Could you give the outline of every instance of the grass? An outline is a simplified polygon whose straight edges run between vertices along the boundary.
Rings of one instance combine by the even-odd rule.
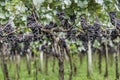
[[[103,57],[102,62],[102,74],[99,74],[98,63],[98,56],[94,56],[93,61],[93,74],[91,78],[87,78],[87,61],[86,56],[84,57],[82,65],[81,65],[77,56],[76,56],[72,58],[74,64],[76,64],[77,68],[77,72],[76,76],[74,73],[72,80],[104,80],[105,66],[105,60]],[[45,74],[45,70],[42,71],[42,72],[38,70],[38,80],[58,80],[59,75],[58,74],[58,63],[56,59],[55,70],[55,72],[52,72],[52,59],[49,59],[48,70],[48,75]],[[31,73],[29,76],[27,72],[26,62],[25,58],[22,58],[21,61],[19,75],[19,77],[20,75],[19,80],[35,80],[35,75],[34,60],[31,62]],[[10,78],[10,80],[15,80],[16,68],[15,62],[13,60],[12,62],[8,61],[7,60],[9,74]],[[109,73],[108,80],[115,80],[115,63],[113,60],[113,64],[111,67],[110,61],[111,63],[111,59],[109,57]],[[69,71],[70,73],[69,66],[69,62],[67,61],[66,60],[64,66],[65,70],[64,68],[65,72],[65,80],[68,80],[69,78]],[[0,66],[0,80],[4,80],[2,69]],[[37,67],[40,67],[39,60],[37,60]]]

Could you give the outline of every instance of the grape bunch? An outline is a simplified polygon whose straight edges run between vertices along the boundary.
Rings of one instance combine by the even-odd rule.
[[[50,22],[49,24],[45,25],[45,29],[49,30],[53,30],[52,29],[57,27],[57,24],[51,21]],[[43,32],[44,35],[49,39],[51,39],[52,35],[46,32]]]
[[[89,26],[87,33],[88,39],[89,40],[94,41],[95,39],[95,30],[93,26]]]
[[[88,24],[84,16],[83,15],[79,18],[82,20],[80,20],[82,28],[82,29],[86,34],[86,35],[88,38],[87,39],[92,41],[93,43],[95,40],[96,39],[99,41],[101,41],[101,37],[103,36],[101,28],[101,25],[98,19],[99,18],[96,18],[93,26]]]
[[[75,41],[76,39],[77,30],[75,29],[73,29],[67,32],[66,37],[67,39]]]
[[[95,31],[100,31],[101,27],[100,23],[98,19],[99,18],[96,18],[94,23],[94,27]]]
[[[57,15],[58,19],[61,21],[65,19],[65,13],[63,12],[58,12]]]
[[[88,42],[88,38],[87,34],[88,26],[87,22],[85,18],[85,16],[81,15],[80,18],[81,25],[83,32],[81,31],[77,36],[77,38],[84,42]]]
[[[64,29],[70,29],[72,27],[69,23],[68,19],[65,18],[65,13],[63,12],[59,12],[58,11],[57,16],[60,21],[61,25]]]
[[[116,29],[112,30],[112,31],[110,35],[111,39],[112,40],[113,40],[117,38],[118,37],[118,33]]]
[[[28,35],[24,35],[23,42],[24,46],[24,50],[23,48],[24,52],[27,52],[28,48],[29,50],[30,44],[33,40],[34,36],[31,34],[26,34]]]
[[[12,23],[7,23],[4,27],[3,29],[3,33],[6,34],[5,39],[6,42],[14,42],[16,38],[14,31],[14,29],[11,24]]]
[[[117,19],[117,13],[115,12],[109,12],[109,14],[112,25],[114,25],[116,29],[112,30],[111,35],[110,33],[111,39],[112,40],[113,40],[117,38],[118,35],[119,37],[120,29],[120,20]]]
[[[80,32],[78,36],[77,34],[77,38],[82,41],[84,42],[88,42],[88,40],[87,33],[83,32]]]
[[[21,49],[18,42],[17,41],[16,39],[14,42],[10,43],[11,49],[10,48],[10,53],[11,55],[20,54],[21,50]]]
[[[103,35],[100,22],[99,22],[98,18],[96,18],[93,26],[94,27],[94,31],[95,33],[94,38],[98,40],[100,42],[101,42],[101,38]]]
[[[61,45],[62,48],[67,48],[67,46],[66,42],[64,38],[60,38],[59,45]]]
[[[80,18],[81,26],[83,31],[86,31],[88,29],[88,25],[86,20],[85,17],[86,16],[81,15]]]
[[[41,35],[41,26],[36,22],[36,18],[37,20],[38,18],[36,14],[33,14],[27,17],[27,24],[28,28],[30,28],[31,29],[34,36],[34,40],[37,41],[35,40],[40,40],[41,36],[40,33]]]
[[[8,41],[10,45],[11,49],[10,47],[10,53],[11,55],[20,54],[22,51],[22,47],[20,46],[23,41],[23,38],[20,38],[19,34],[17,35],[12,35],[11,40],[12,41]],[[10,34],[9,37],[11,36]],[[22,35],[23,35],[23,34],[22,33]]]
[[[22,43],[24,40],[24,36],[22,31],[20,31],[17,35],[17,41],[18,43]]]
[[[95,36],[93,35],[95,35],[95,31],[94,27],[88,24],[86,18],[85,20],[85,16],[81,15],[80,18],[81,25],[82,29],[85,33],[88,38],[86,39],[89,40],[93,41]]]
[[[116,16],[117,18],[117,13],[115,12],[110,12],[109,14],[112,25],[114,25],[120,32],[120,20],[117,19]]]
[[[85,32],[80,32],[77,36],[76,38],[80,40],[81,41],[82,41],[84,47],[87,52],[88,47],[87,46],[88,40],[87,33]]]
[[[4,26],[3,31],[7,34],[8,34],[14,31],[14,29],[11,25],[11,23],[8,23]]]
[[[49,30],[53,28],[57,27],[57,24],[51,21],[48,25],[45,26],[45,29],[49,29]]]

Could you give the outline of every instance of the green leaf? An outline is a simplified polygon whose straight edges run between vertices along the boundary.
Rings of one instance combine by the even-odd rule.
[[[62,3],[57,1],[55,1],[51,3],[50,2],[49,6],[52,10],[54,8],[62,5]]]
[[[6,18],[4,14],[5,13],[0,13],[0,17],[1,19],[5,19]]]
[[[45,0],[33,0],[33,3],[37,9],[39,9],[41,5],[44,1]]]
[[[100,44],[96,39],[93,45],[93,47],[100,49]]]

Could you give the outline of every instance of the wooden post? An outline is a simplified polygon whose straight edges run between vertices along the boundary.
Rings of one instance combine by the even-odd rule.
[[[107,40],[105,43],[105,60],[106,66],[105,71],[105,75],[104,76],[106,80],[108,77],[108,51]]]
[[[2,60],[1,59],[2,63],[2,68],[4,75],[4,80],[10,80],[8,71],[7,64],[5,57],[5,53],[6,55],[5,50],[5,46],[6,45],[2,44],[2,53],[1,56],[2,54],[1,58]]]
[[[116,80],[119,80],[119,58],[118,60],[119,54],[119,43],[117,46],[117,50],[116,48],[117,52],[115,57],[115,61],[117,62],[115,62],[116,66]]]
[[[88,69],[86,70],[88,70],[87,75],[89,78],[92,74],[92,54],[91,45],[91,41],[89,39],[88,44],[88,48],[87,55],[88,63],[88,67],[87,65]]]

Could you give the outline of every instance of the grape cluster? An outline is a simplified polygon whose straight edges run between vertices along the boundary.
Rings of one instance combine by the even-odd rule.
[[[83,32],[80,32],[78,36],[77,34],[77,38],[82,41],[84,47],[87,52],[88,47],[87,46],[88,40],[87,33]]]
[[[18,43],[22,43],[24,41],[24,37],[23,32],[19,32],[17,35],[17,41]]]
[[[77,38],[82,41],[87,42],[88,40],[87,34],[84,32],[80,32],[78,36],[77,34]]]
[[[88,39],[89,40],[94,41],[95,39],[95,30],[93,26],[89,26],[87,33]]]
[[[33,41],[33,37],[35,37],[31,34],[26,34],[28,35],[24,35],[23,41],[24,47],[23,51],[24,49],[24,53],[27,52],[28,48],[29,49],[31,41]]]
[[[14,31],[14,29],[11,25],[11,23],[8,23],[4,26],[3,31],[6,35],[5,38],[7,39],[4,41],[8,42],[12,42],[10,43],[15,42],[16,37]]]
[[[59,12],[58,11],[57,16],[61,23],[61,26],[65,29],[70,29],[72,27],[69,23],[68,19],[65,18],[65,13],[63,12]]]
[[[27,26],[28,26],[28,28],[30,28],[31,29],[34,36],[34,39],[36,41],[36,40],[39,40],[41,36],[40,34],[41,34],[41,26],[36,22],[36,19],[38,19],[37,15],[36,14],[33,14],[27,17]],[[35,19],[35,18],[37,18]]]
[[[8,34],[14,31],[14,29],[11,25],[11,23],[7,23],[4,27],[3,31],[7,34]]]
[[[86,20],[84,16],[82,14],[80,17],[81,26],[83,31],[84,31],[88,29],[88,25]]]
[[[88,24],[84,16],[82,16],[84,15],[80,16],[80,19],[82,30],[85,32],[84,35],[80,35],[84,37],[86,36],[88,37],[83,39],[87,39],[84,41],[91,40],[92,41],[94,37],[95,34],[94,27]],[[80,32],[80,34],[81,34],[81,33]]]
[[[98,18],[96,18],[93,26],[88,24],[84,16],[83,15],[79,18],[82,20],[80,20],[83,32],[84,31],[85,32],[83,36],[87,36],[87,38],[84,38],[87,40],[85,41],[90,40],[91,40],[93,43],[95,39],[98,39],[100,41],[101,36],[102,38],[102,33],[101,26],[99,22]],[[81,36],[83,35],[78,35]]]
[[[11,55],[20,54],[21,50],[19,49],[21,49],[17,41],[15,41],[11,43],[10,46],[11,46],[10,53]]]
[[[96,18],[94,23],[94,27],[95,31],[100,31],[101,27],[100,23],[98,19],[99,18]]]
[[[67,32],[66,37],[67,39],[75,41],[76,39],[77,30],[75,29],[73,29]]]
[[[51,21],[49,24],[45,25],[45,29],[50,30],[57,27],[57,24]],[[43,32],[43,34],[45,34],[45,35],[48,39],[52,39],[51,38],[52,35],[46,32]]]
[[[109,14],[112,25],[114,25],[120,32],[120,20],[117,19],[116,16],[117,18],[117,13],[115,12],[110,12]]]
[[[100,42],[101,42],[101,38],[103,35],[101,28],[100,22],[99,22],[98,18],[96,18],[93,26],[94,27],[94,31],[95,35],[94,33],[94,39],[96,39]]]
[[[116,17],[116,12],[110,12],[109,14],[112,25],[115,25],[115,20],[117,16]]]
[[[32,42],[34,37],[35,36],[31,33],[24,35],[23,41],[24,40],[25,41]]]
[[[65,13],[63,12],[58,12],[57,15],[59,20],[61,21],[65,19]]]
[[[64,38],[60,38],[59,45],[61,45],[62,48],[66,48],[67,46],[66,42]]]
[[[51,21],[48,25],[45,26],[45,29],[49,29],[49,30],[53,28],[57,27],[57,24]]]
[[[20,54],[20,53],[22,50],[21,46],[20,45],[21,42],[19,37],[15,35],[14,34],[14,39],[12,36],[11,40],[13,41],[7,41],[11,43],[9,43],[11,47],[10,49],[10,53],[11,55]],[[13,38],[13,39],[12,40],[12,38]]]
[[[110,35],[111,39],[112,40],[113,40],[117,38],[118,37],[118,33],[116,29],[112,30],[112,31]]]
[[[120,20],[117,19],[116,16],[117,18],[117,13],[115,12],[109,12],[110,19],[112,24],[113,25],[117,28],[113,30],[112,31],[110,35],[111,36],[111,40],[113,40],[117,38],[118,35],[119,37],[120,29]]]
[[[11,41],[10,44],[11,48],[10,52],[12,52],[9,54],[15,55],[16,53],[19,54],[22,52],[22,48],[21,44],[24,42],[23,35],[22,33],[17,34],[19,35],[14,35],[14,36],[13,40],[15,41]],[[16,51],[16,52],[15,53],[15,51]]]

